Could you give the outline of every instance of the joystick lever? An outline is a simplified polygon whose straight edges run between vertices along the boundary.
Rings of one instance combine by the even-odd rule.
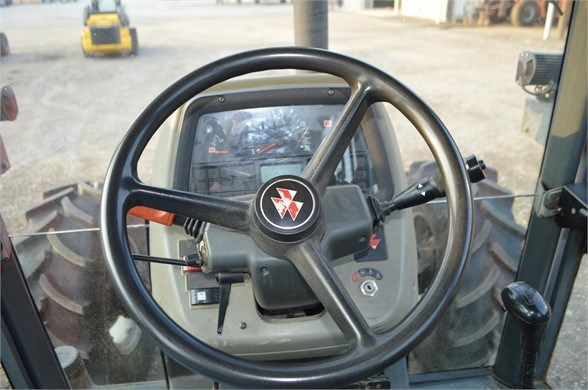
[[[551,314],[551,308],[542,295],[535,289],[524,282],[519,281],[510,284],[502,290],[501,296],[505,310],[513,317],[521,331],[521,341],[523,349],[523,361],[521,369],[521,379],[519,384],[521,389],[534,389],[535,370],[538,353],[540,352],[543,339]]]

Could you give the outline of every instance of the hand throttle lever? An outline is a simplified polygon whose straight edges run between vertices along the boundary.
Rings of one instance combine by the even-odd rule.
[[[540,351],[545,331],[549,321],[551,313],[551,308],[542,295],[535,289],[524,282],[519,281],[510,284],[502,290],[501,295],[504,307],[516,322],[521,331],[521,339],[523,350],[523,361],[521,369],[520,389],[530,389],[534,388],[535,371],[537,356]]]

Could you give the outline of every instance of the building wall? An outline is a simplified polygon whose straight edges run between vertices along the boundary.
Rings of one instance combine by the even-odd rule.
[[[373,8],[373,0],[329,0],[330,6],[333,7],[337,7],[341,4],[341,8],[347,11],[356,11]]]
[[[401,8],[401,15],[405,16],[421,18],[431,20],[437,23],[443,23],[448,21],[447,14],[448,12],[449,0],[400,0]]]

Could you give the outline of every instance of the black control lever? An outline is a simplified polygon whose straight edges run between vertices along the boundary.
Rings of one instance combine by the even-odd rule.
[[[185,256],[183,256],[181,260],[175,259],[165,258],[146,255],[132,253],[133,260],[138,261],[150,262],[164,264],[180,266],[184,267],[185,266],[198,266],[198,267],[202,265],[202,254],[199,252]]]
[[[375,216],[376,223],[383,221],[385,217],[389,215],[394,211],[416,206],[424,204],[432,200],[440,198],[445,196],[445,184],[438,170],[427,177],[410,186],[395,197],[390,201],[381,203],[371,196],[368,200]],[[468,174],[471,183],[475,183],[485,179],[484,169],[487,168],[482,160],[478,160],[475,155],[468,155],[464,160]]]
[[[524,282],[513,282],[503,289],[501,295],[504,307],[516,322],[521,331],[521,339],[523,350],[523,361],[521,369],[521,379],[519,384],[522,389],[534,389],[535,371],[537,356],[540,351],[545,331],[549,321],[551,313],[551,308],[542,295],[535,289]]]
[[[217,333],[222,335],[227,308],[228,306],[231,287],[233,283],[244,283],[244,275],[241,273],[218,273],[216,276],[220,286],[219,312],[217,326]]]

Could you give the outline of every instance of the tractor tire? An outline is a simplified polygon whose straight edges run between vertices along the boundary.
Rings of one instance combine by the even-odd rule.
[[[6,56],[10,54],[10,49],[8,40],[6,35],[2,32],[0,32],[0,56]]]
[[[512,198],[475,201],[475,231],[470,262],[465,272],[462,284],[454,299],[434,330],[411,354],[414,365],[414,373],[444,371],[485,366],[492,364],[497,350],[505,315],[501,309],[500,291],[514,279],[526,230],[516,223],[512,214]],[[413,209],[419,259],[419,293],[424,293],[432,282],[439,267],[444,253],[447,236],[447,210],[445,204],[420,206]],[[511,195],[510,191],[497,184],[497,172],[490,168],[486,168],[486,179],[471,186],[475,197],[488,196]],[[429,175],[436,167],[435,163],[414,163],[408,175],[409,184]]]
[[[525,27],[531,26],[535,25],[538,21],[540,16],[540,10],[535,0],[518,0],[514,5],[511,10],[510,17],[511,23],[516,26]]]
[[[101,184],[80,183],[54,189],[43,194],[43,202],[29,209],[25,214],[28,224],[26,231],[30,233],[49,232],[45,234],[24,236],[15,241],[15,246],[31,289],[34,300],[44,320],[48,332],[55,347],[67,345],[77,348],[94,383],[102,385],[118,383],[126,383],[144,380],[153,362],[153,357],[157,355],[155,347],[130,319],[116,295],[107,273],[98,232],[92,229],[98,227],[101,191]],[[135,229],[129,236],[131,247],[135,250],[146,247],[146,235],[144,229]],[[129,338],[123,338],[123,343],[115,344],[110,333],[111,328],[129,332]],[[149,268],[142,264],[138,268],[143,277]],[[65,233],[51,234],[60,231]]]
[[[136,56],[138,53],[139,48],[138,37],[137,33],[135,28],[130,28],[131,42],[132,47],[131,48],[131,54],[132,56]]]

